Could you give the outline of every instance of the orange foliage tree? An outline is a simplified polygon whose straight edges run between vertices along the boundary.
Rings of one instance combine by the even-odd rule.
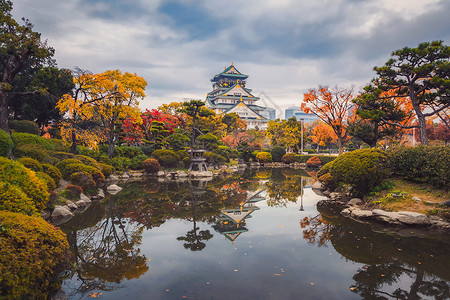
[[[312,143],[317,144],[317,153],[319,150],[319,146],[324,146],[328,145],[333,142],[336,141],[336,136],[332,128],[328,125],[323,123],[319,123],[312,129],[312,133],[310,137],[312,142]]]
[[[304,112],[307,113],[311,112],[317,116],[321,120],[332,128],[336,136],[340,155],[343,151],[343,147],[347,134],[347,127],[346,123],[348,118],[349,111],[353,105],[352,101],[354,97],[352,88],[342,88],[337,86],[331,89],[326,86],[319,86],[319,89],[311,89],[306,93],[304,94],[304,98],[301,107]]]

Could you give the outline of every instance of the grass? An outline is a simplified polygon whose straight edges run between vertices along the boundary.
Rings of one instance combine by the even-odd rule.
[[[435,215],[448,217],[450,214],[450,209],[443,206],[444,201],[450,200],[450,191],[439,189],[423,184],[419,184],[413,183],[399,179],[392,179],[389,184],[385,184],[384,189],[380,189],[368,196],[367,201],[368,205],[374,208],[380,208],[389,211],[408,211],[422,213],[429,215]],[[422,201],[418,202],[413,200],[413,197],[417,197]]]

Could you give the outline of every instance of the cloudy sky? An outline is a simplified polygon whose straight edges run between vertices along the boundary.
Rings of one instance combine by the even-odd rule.
[[[132,72],[144,77],[148,83],[146,100],[141,103],[141,108],[155,108],[161,104],[188,98],[203,99],[211,89],[210,79],[233,62],[241,72],[250,76],[246,87],[253,88],[254,95],[262,97],[261,104],[282,109],[292,105],[298,105],[307,89],[323,85],[360,88],[374,77],[373,67],[383,65],[389,57],[392,51],[406,46],[413,47],[424,41],[441,40],[448,44],[450,37],[450,0],[248,0],[244,1],[232,0],[215,1],[187,0],[171,1],[165,0],[14,0],[13,15],[18,20],[23,17],[28,18],[42,35],[56,51],[56,60],[60,68],[72,68],[76,66],[96,73],[111,69]]]

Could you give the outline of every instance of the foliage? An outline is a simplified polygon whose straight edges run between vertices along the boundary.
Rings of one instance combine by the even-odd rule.
[[[83,191],[83,190],[80,186],[76,185],[67,185],[64,190],[68,193],[70,199],[79,199],[80,196]]]
[[[183,113],[192,118],[191,141],[191,148],[194,149],[195,145],[196,136],[201,132],[197,126],[197,121],[202,117],[206,117],[214,115],[214,113],[206,108],[204,102],[200,100],[191,100],[187,102],[184,102],[182,107],[179,111]]]
[[[218,146],[218,137],[210,133],[207,133],[198,137],[198,141],[202,144],[204,148],[211,151],[216,149]]]
[[[116,148],[115,146],[114,156],[117,157],[117,156],[122,157],[130,158],[131,159],[136,156],[140,155],[145,154],[140,147],[130,146],[117,146]]]
[[[131,159],[127,157],[115,157],[111,160],[111,164],[116,170],[120,171],[122,171],[126,170],[129,166],[131,162]]]
[[[331,187],[335,187],[341,184],[348,184],[352,186],[356,195],[365,195],[374,187],[378,185],[391,174],[390,172],[387,154],[379,149],[363,149],[346,153],[338,157],[334,160],[323,167],[327,171],[320,170],[318,174],[319,180],[328,173],[331,175],[330,181],[326,183]]]
[[[176,153],[176,152],[172,150],[162,149],[158,149],[152,152],[152,156],[158,159],[163,156],[172,156],[177,160],[181,159],[180,158]]]
[[[16,147],[15,147],[13,152],[16,157],[29,157],[37,160],[41,162],[45,161],[49,156],[49,152],[47,150],[36,144],[23,144],[25,145],[20,145]]]
[[[74,158],[80,161],[84,164],[90,166],[91,166],[99,170],[101,170],[101,168],[98,162],[94,159],[88,156],[80,155],[75,155]]]
[[[274,162],[280,162],[284,154],[285,155],[286,153],[285,148],[280,146],[276,146],[272,148],[271,152],[272,158]]]
[[[40,179],[46,184],[47,188],[47,190],[51,191],[55,189],[57,187],[55,181],[47,174],[43,172],[36,172],[36,176]]]
[[[36,122],[25,120],[10,120],[9,123],[10,129],[15,132],[23,133],[27,133],[35,135],[40,135],[40,131],[39,127]]]
[[[301,126],[301,122],[297,121],[295,117],[293,117],[287,120],[282,120],[278,119],[269,121],[268,123],[268,127],[266,131],[266,135],[269,140],[272,146],[282,146],[286,147],[291,151],[296,151],[301,148],[301,137],[302,131]]]
[[[98,185],[102,184],[105,180],[104,174],[98,169],[92,166],[87,165],[83,164],[80,160],[74,159],[67,159],[62,161],[57,164],[57,168],[61,171],[62,176],[66,179],[70,179],[73,173],[83,172],[87,174],[91,175],[96,184]]]
[[[17,83],[14,79],[24,71],[26,65],[30,70],[40,68],[44,63],[51,63],[50,59],[53,55],[54,51],[52,48],[48,47],[46,41],[41,41],[39,32],[33,31],[33,26],[27,19],[23,19],[24,25],[19,25],[16,20],[12,17],[12,1],[5,0],[0,2],[0,16],[1,20],[0,25],[0,60],[0,75],[2,83],[0,87],[0,128],[8,133],[10,132],[8,123],[9,111],[9,105],[12,99],[18,92],[23,93],[40,93],[36,90],[20,91],[15,90]]]
[[[149,158],[142,162],[142,166],[147,174],[148,172],[149,174],[158,172],[161,168],[161,167],[157,159],[151,158]]]
[[[161,166],[164,167],[170,168],[175,167],[178,165],[178,161],[179,161],[175,156],[169,155],[163,155],[158,158],[158,160]]]
[[[134,170],[142,169],[142,164],[147,158],[148,157],[144,154],[141,154],[131,159],[129,167]]]
[[[181,133],[175,132],[167,137],[166,140],[171,148],[176,151],[180,150],[189,145],[190,138],[186,136],[187,135]]]
[[[336,136],[331,126],[330,126],[322,122],[318,124],[312,129],[311,138],[312,143],[317,145],[317,152],[319,152],[320,145],[321,146],[328,146],[336,140]]]
[[[18,162],[12,161],[6,158],[0,157],[0,181],[8,182],[22,190],[29,198],[33,200],[35,206],[39,211],[42,210],[47,202],[49,194],[47,192],[46,186],[44,182],[37,178],[36,173],[28,169]]]
[[[212,152],[217,154],[220,155],[226,159],[226,162],[229,162],[230,160],[230,152],[228,147],[224,146],[219,146],[218,148],[212,151]]]
[[[43,168],[41,164],[36,160],[32,158],[26,157],[22,158],[21,157],[18,161],[23,164],[26,168],[30,169],[36,172],[42,172],[43,170]]]
[[[287,164],[294,163],[295,161],[295,153],[287,153],[282,156],[281,161]]]
[[[76,172],[72,173],[68,179],[72,183],[79,186],[84,190],[89,190],[95,188],[96,184],[94,180],[92,175],[83,171],[79,172]]]
[[[319,157],[318,156],[314,156],[310,158],[309,158],[306,163],[306,167],[311,168],[320,168],[322,165],[322,163]]]
[[[450,147],[446,146],[428,146],[422,145],[415,147],[407,147],[403,146],[392,149],[389,153],[390,164],[394,174],[398,175],[408,180],[419,182],[425,182],[435,186],[450,189]]]
[[[66,158],[68,159],[64,159],[57,163],[56,166],[62,174],[64,173],[66,168],[68,165],[77,163],[82,164],[82,162],[80,160],[72,158]]]
[[[0,211],[4,210],[12,212],[23,213],[21,214],[29,215],[38,214],[35,204],[32,199],[25,194],[20,188],[6,181],[0,181]]]
[[[204,154],[204,158],[205,156],[207,162],[213,165],[219,165],[224,163],[228,160],[226,158],[219,154],[212,152],[205,152]]]
[[[15,147],[27,144],[35,144],[47,150],[56,150],[54,142],[44,138],[38,135],[36,135],[28,133],[22,133],[14,132],[10,135],[14,143]]]
[[[348,113],[353,104],[352,102],[353,96],[353,90],[337,87],[330,90],[327,86],[321,86],[317,89],[311,89],[306,93],[304,94],[304,98],[301,107],[305,113],[311,112],[318,116],[318,118],[328,125],[332,127],[337,139],[340,154],[342,154],[345,141],[347,136],[346,123],[348,117]]]
[[[72,159],[74,158],[74,154],[66,152],[58,151],[56,151],[51,153],[52,157],[56,158],[59,161],[67,159]]]
[[[246,142],[241,142],[243,143],[240,143],[237,150],[239,151],[238,154],[240,159],[242,159],[247,162],[247,161],[254,160],[255,157],[253,153],[255,150],[255,148],[250,144]]]
[[[319,158],[322,164],[323,165],[327,164],[327,163],[336,159],[336,156],[324,155],[295,155],[294,159],[295,159],[296,162],[302,163],[306,163],[311,157],[316,156]]]
[[[259,162],[264,163],[272,162],[272,155],[270,153],[266,152],[259,152],[258,154],[257,152],[256,158]]]
[[[9,134],[8,134],[4,131],[0,129],[0,156],[8,156],[13,146],[13,142]]]
[[[62,175],[58,168],[55,167],[55,166],[48,164],[44,163],[41,165],[43,169],[43,172],[47,174],[54,180],[56,184],[58,184],[62,177]]]
[[[107,164],[103,163],[99,163],[99,165],[101,169],[100,169],[102,173],[103,173],[105,177],[108,177],[114,173],[114,168],[111,166]]]
[[[392,52],[392,58],[387,61],[384,66],[374,68],[379,77],[373,80],[372,83],[365,88],[366,93],[373,99],[386,99],[383,93],[388,91],[393,92],[393,96],[389,95],[388,97],[398,99],[406,99],[412,107],[418,123],[415,127],[419,128],[421,144],[428,144],[428,139],[426,129],[426,119],[437,114],[446,108],[450,107],[449,94],[450,74],[449,70],[450,64],[450,47],[443,44],[442,41],[420,43],[417,48],[405,48]],[[401,124],[393,123],[391,124],[401,126]]]
[[[226,133],[229,134],[233,132],[241,130],[246,130],[247,126],[246,122],[241,119],[237,113],[227,113],[222,115],[222,121],[226,126]]]
[[[0,274],[2,274],[2,280],[0,284],[1,294],[16,299],[44,299],[48,297],[50,290],[55,290],[59,284],[55,279],[55,269],[61,264],[66,261],[68,246],[66,235],[60,230],[56,228],[39,217],[31,217],[16,213],[0,211],[0,223],[3,229],[0,233]]]

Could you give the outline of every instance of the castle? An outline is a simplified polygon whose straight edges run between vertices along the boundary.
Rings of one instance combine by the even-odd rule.
[[[246,121],[248,129],[258,128],[261,129],[266,129],[269,119],[266,117],[268,109],[265,107],[257,105],[256,102],[261,99],[251,94],[252,90],[245,87],[248,76],[243,74],[237,70],[233,63],[223,71],[212,78],[213,90],[207,94],[206,101],[206,107],[214,111],[218,114],[227,113],[235,113],[239,115],[242,120]]]

